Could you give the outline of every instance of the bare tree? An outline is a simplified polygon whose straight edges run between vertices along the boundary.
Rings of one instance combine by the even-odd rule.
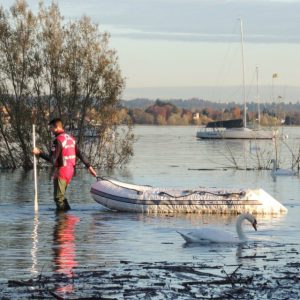
[[[35,29],[36,19],[31,12],[27,9],[24,1],[18,1],[15,5],[11,7],[10,14],[6,12],[1,8],[0,13],[0,51],[1,89],[0,100],[5,109],[8,113],[10,118],[9,131],[6,127],[7,132],[13,139],[14,143],[19,146],[14,148],[15,158],[22,157],[22,164],[25,168],[29,168],[31,164],[30,146],[28,142],[30,139],[30,131],[28,131],[28,125],[30,122],[31,106],[30,108],[31,93],[30,89],[31,83],[31,70],[30,66],[33,55],[33,49],[32,47],[35,43]],[[1,132],[5,141],[3,130]]]
[[[87,17],[83,17],[76,21],[65,22],[57,6],[54,2],[47,8],[41,2],[39,11],[35,16],[31,11],[24,0],[17,0],[10,10],[0,9],[0,104],[9,116],[9,122],[4,122],[4,117],[0,118],[0,145],[3,152],[0,158],[0,166],[8,165],[16,167],[23,166],[26,170],[32,166],[31,147],[31,126],[33,122],[37,124],[38,142],[44,149],[49,147],[50,136],[47,130],[47,124],[52,117],[62,117],[67,129],[76,129],[76,136],[79,144],[96,167],[111,168],[124,165],[132,154],[132,143],[134,138],[130,126],[119,126],[120,120],[116,117],[121,95],[125,84],[120,70],[117,56],[115,51],[109,47],[109,34],[100,32],[98,26]],[[91,139],[87,137],[87,133],[93,130],[98,134]]]

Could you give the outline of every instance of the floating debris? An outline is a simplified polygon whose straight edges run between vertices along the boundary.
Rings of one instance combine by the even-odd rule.
[[[300,279],[299,275],[300,264],[297,260],[287,262],[286,257],[284,262],[276,265],[267,263],[258,267],[243,264],[221,265],[223,264],[193,262],[183,263],[155,262],[145,262],[137,263],[129,261],[121,261],[116,265],[102,265],[91,270],[87,268],[75,269],[72,277],[57,273],[44,274],[27,280],[20,280],[12,279],[5,283],[0,284],[1,299],[111,299],[139,299],[143,298],[150,299],[279,299],[300,299]],[[238,258],[245,260],[259,259],[263,262],[266,255],[249,255]]]

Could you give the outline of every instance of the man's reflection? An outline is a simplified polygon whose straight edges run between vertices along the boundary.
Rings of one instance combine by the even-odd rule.
[[[68,278],[72,279],[74,274],[73,273],[73,268],[77,266],[76,256],[75,241],[75,237],[74,233],[76,224],[79,222],[80,218],[71,214],[67,214],[63,212],[57,214],[57,222],[54,228],[53,238],[54,262],[55,267],[54,271],[58,273],[63,274]],[[73,291],[73,284],[66,282],[56,288],[56,292],[63,293],[69,293]]]

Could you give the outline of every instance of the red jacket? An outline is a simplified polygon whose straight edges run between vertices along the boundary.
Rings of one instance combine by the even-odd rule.
[[[89,163],[82,154],[77,147],[75,139],[71,136],[67,134],[62,130],[56,134],[56,137],[52,144],[51,148],[50,155],[43,153],[40,154],[40,157],[52,163],[55,167],[54,178],[59,178],[65,180],[68,185],[73,176],[74,172],[74,168],[76,164],[76,157],[78,157],[84,164],[87,168],[91,165]]]
[[[76,154],[75,145],[76,143],[74,138],[64,132],[60,132],[56,137],[56,140],[61,144],[61,148],[59,147],[52,148],[51,151],[53,152],[51,156],[53,158],[58,158],[53,162],[54,168],[55,166],[54,178],[64,179],[68,185],[73,176],[74,172],[74,168],[76,164]],[[55,151],[60,151],[59,155]]]
[[[64,133],[59,134],[56,138],[61,144],[62,145],[61,154],[62,163],[64,167],[74,167],[76,164],[76,152],[75,147],[76,143],[74,138],[71,136],[63,132]],[[57,167],[61,167],[58,162],[59,161],[56,161],[54,166]]]

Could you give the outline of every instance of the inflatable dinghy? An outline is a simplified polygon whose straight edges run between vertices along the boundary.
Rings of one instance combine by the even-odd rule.
[[[262,189],[230,189],[208,188],[199,188],[191,190],[172,188],[164,188],[124,183],[116,180],[105,178],[98,178],[98,181],[93,184],[90,191],[92,196],[95,201],[112,210],[128,212],[149,213],[207,213],[236,214],[248,212],[254,214],[275,214],[286,213],[287,209],[283,205]]]

